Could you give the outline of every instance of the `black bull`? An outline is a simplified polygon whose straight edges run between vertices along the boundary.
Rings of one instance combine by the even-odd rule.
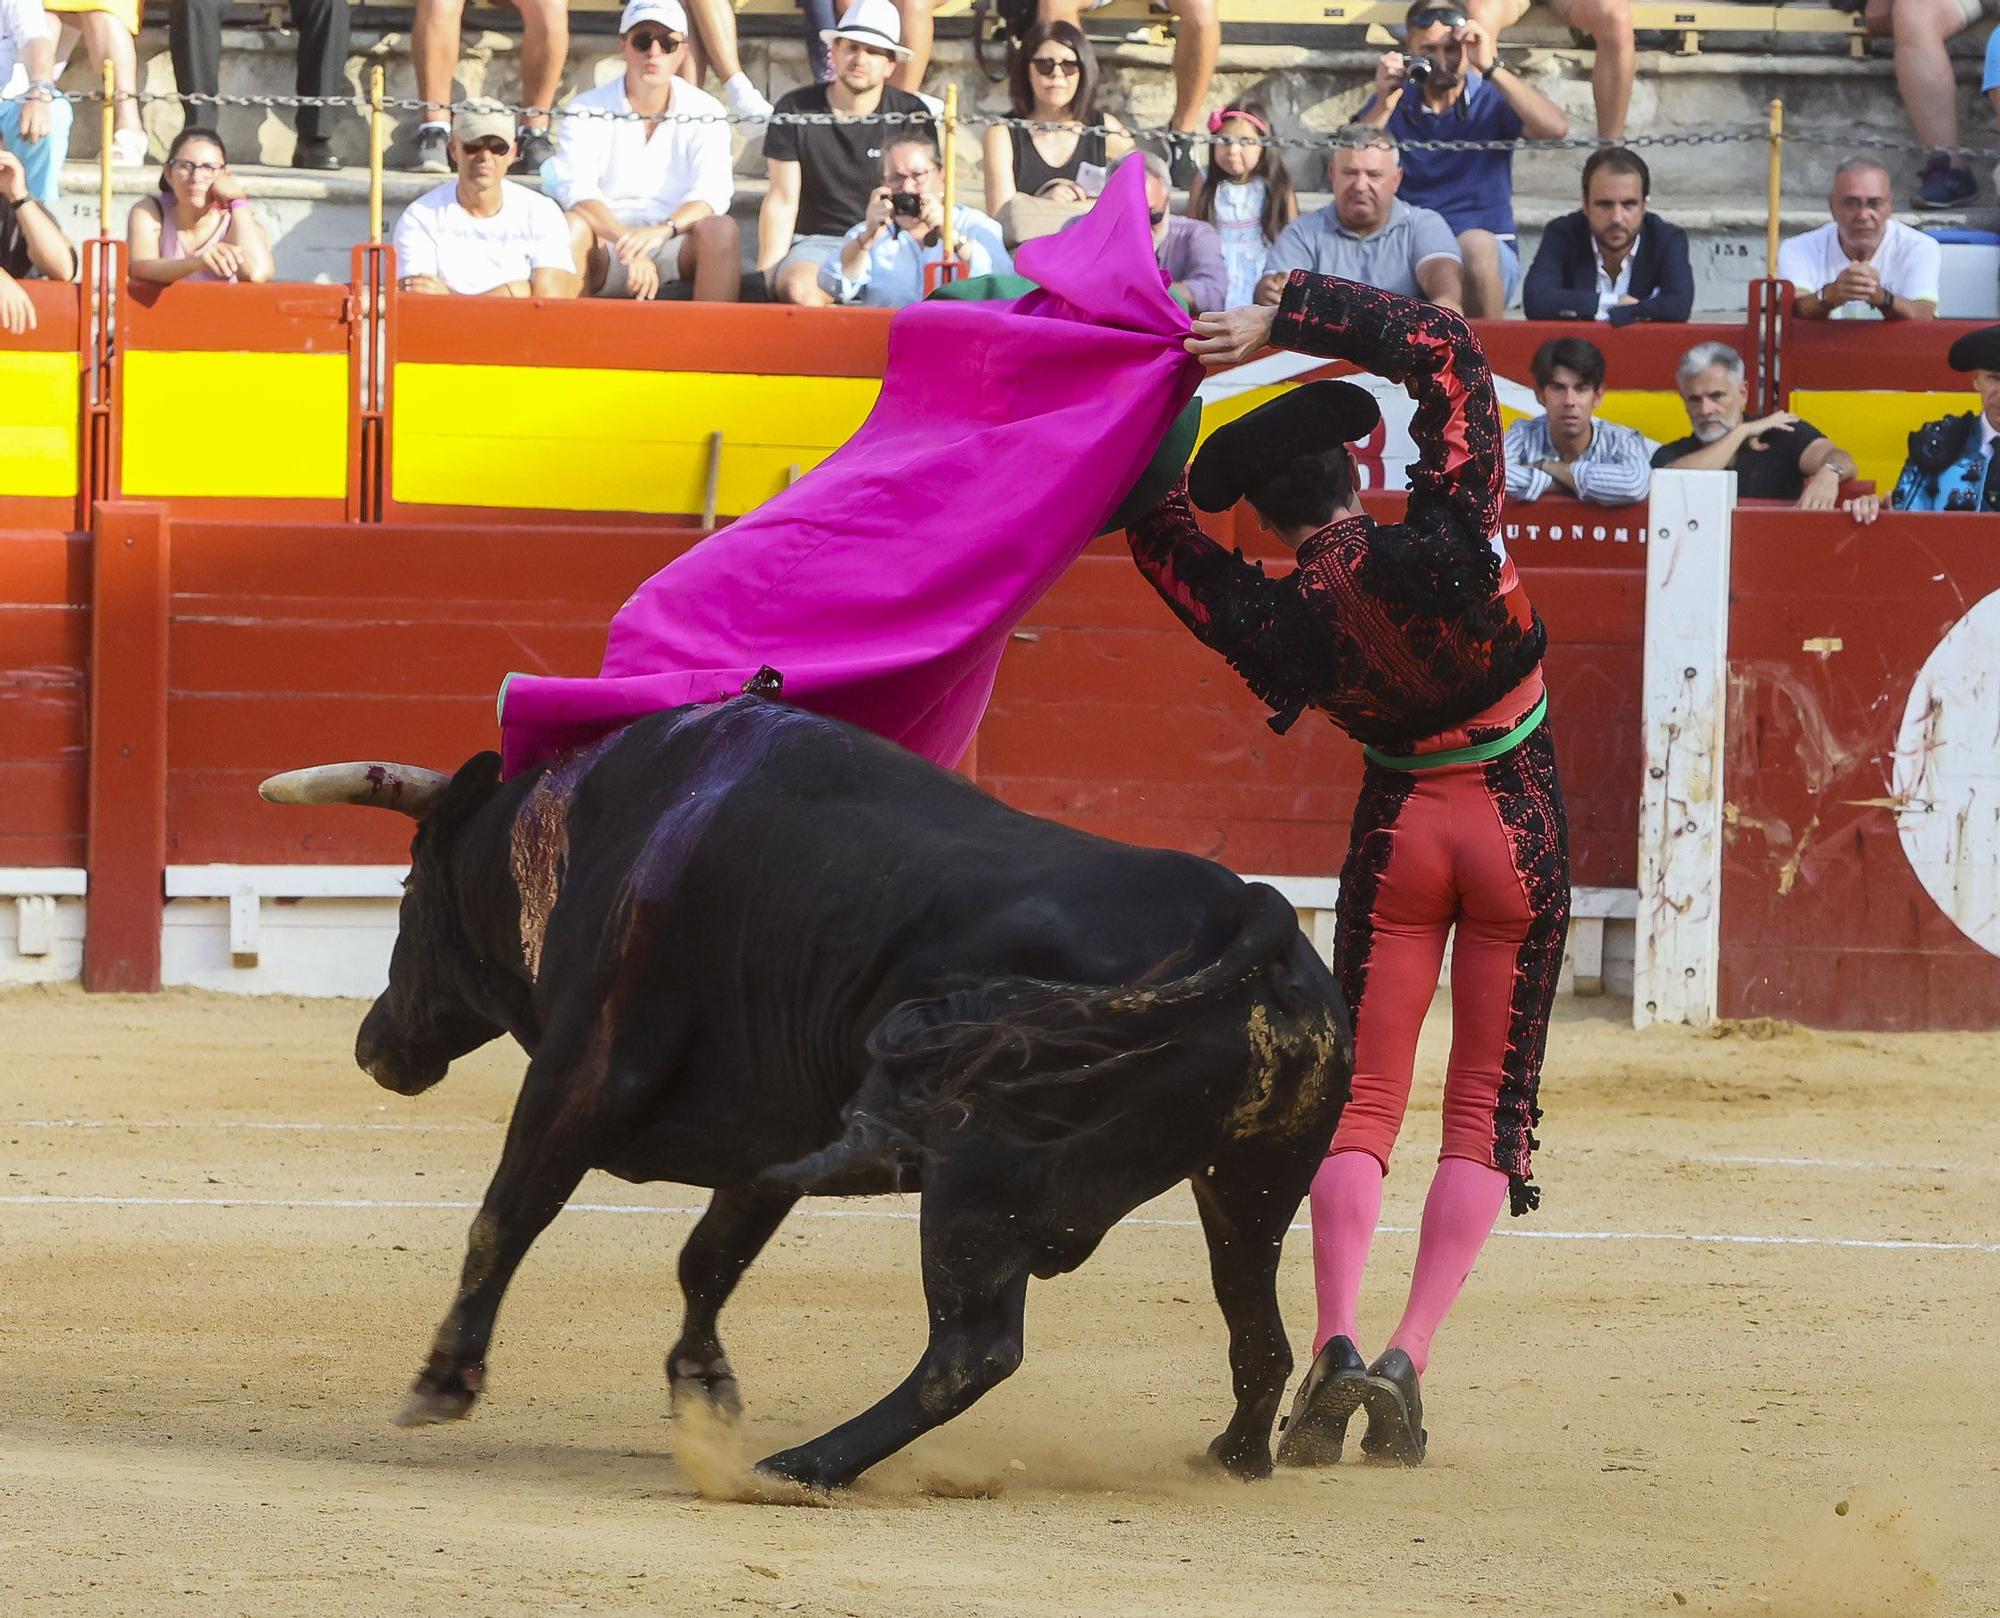
[[[400,1420],[413,1424],[465,1416],[481,1389],[498,1303],[516,1267],[589,1170],[715,1188],[679,1259],[685,1322],[666,1359],[671,1390],[735,1413],[737,1385],[717,1335],[717,1314],[739,1278],[800,1196],[921,1189],[921,1263],[932,1331],[917,1368],[872,1409],[760,1465],[815,1487],[839,1486],[973,1403],[1020,1364],[1026,1282],[1077,1268],[1119,1219],[1182,1179],[1191,1180],[1229,1333],[1236,1410],[1210,1452],[1238,1475],[1268,1473],[1271,1423],[1292,1363],[1275,1292],[1281,1241],[1322,1157],[1348,1089],[1352,1048],[1340,993],[1280,895],[1195,857],[1123,846],[1010,810],[964,781],[866,733],[755,696],[647,718],[598,746],[502,784],[490,753],[395,804],[421,817],[387,987],[361,1024],[356,1059],[382,1085],[408,1095],[436,1083],[456,1058],[507,1032],[530,1058],[501,1159],[471,1230],[460,1286]],[[389,803],[406,782],[381,766],[364,786],[335,801]]]

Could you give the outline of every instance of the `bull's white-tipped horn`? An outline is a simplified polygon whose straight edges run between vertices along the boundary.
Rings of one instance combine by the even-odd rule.
[[[259,784],[260,796],[273,803],[301,805],[346,804],[391,809],[421,820],[434,805],[451,779],[448,775],[422,767],[382,762],[357,761],[319,765],[274,775]]]

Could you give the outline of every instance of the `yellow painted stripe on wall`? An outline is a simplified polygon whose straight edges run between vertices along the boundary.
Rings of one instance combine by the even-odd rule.
[[[789,466],[809,470],[859,430],[879,392],[879,379],[405,363],[396,366],[392,463],[393,497],[400,503],[683,513],[703,510],[711,431],[724,435],[717,508],[728,515],[750,511],[784,487]]]
[[[0,430],[0,493],[19,496],[73,497],[79,489],[79,357],[73,352],[0,351]]]
[[[1908,453],[1908,435],[1925,423],[1944,416],[1982,409],[1976,393],[1941,393],[1795,390],[1790,397],[1789,409],[1828,436],[1855,458],[1859,477],[1874,480],[1879,495],[1886,501],[1899,477]]]
[[[124,429],[121,487],[128,496],[343,499],[347,486],[348,416],[348,362],[346,354],[130,351],[124,359]]]

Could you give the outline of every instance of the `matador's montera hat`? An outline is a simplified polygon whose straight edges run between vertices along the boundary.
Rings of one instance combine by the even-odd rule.
[[[1222,511],[1269,482],[1296,460],[1365,439],[1381,421],[1380,407],[1371,392],[1350,382],[1323,379],[1292,389],[1212,433],[1196,455],[1189,472],[1189,497],[1194,505],[1205,511]]]

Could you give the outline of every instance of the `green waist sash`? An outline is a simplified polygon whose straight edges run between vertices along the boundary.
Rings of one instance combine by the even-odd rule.
[[[1464,747],[1408,756],[1386,754],[1364,744],[1364,756],[1371,765],[1395,771],[1418,772],[1455,765],[1487,762],[1512,750],[1527,738],[1546,719],[1547,697],[1545,692],[1526,715],[1508,731],[1488,741]]]

